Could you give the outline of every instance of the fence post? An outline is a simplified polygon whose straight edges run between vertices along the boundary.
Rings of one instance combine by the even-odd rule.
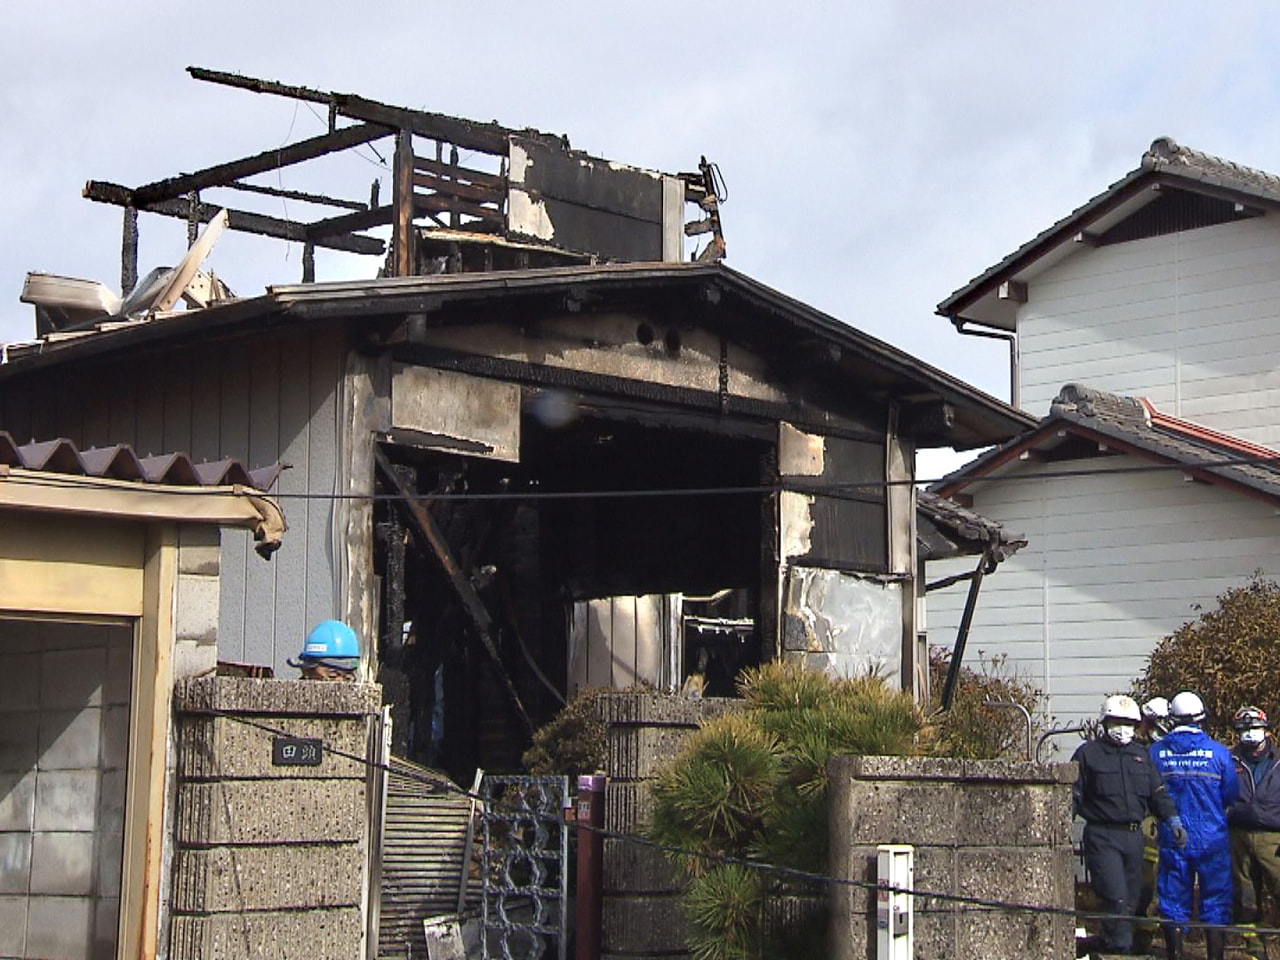
[[[575,960],[599,960],[601,952],[601,924],[603,837],[599,831],[605,824],[604,809],[606,776],[597,774],[579,776],[576,821],[579,827],[577,835],[576,941]]]

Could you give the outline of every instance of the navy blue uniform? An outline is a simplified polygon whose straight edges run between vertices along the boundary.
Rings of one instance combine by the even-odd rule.
[[[1140,825],[1149,812],[1164,820],[1176,815],[1174,803],[1157,769],[1143,747],[1135,743],[1122,746],[1104,736],[1080,746],[1073,758],[1080,768],[1073,792],[1074,811],[1085,820],[1084,851],[1092,886],[1106,913],[1134,915],[1140,897],[1144,856],[1144,837]],[[1106,920],[1101,928],[1109,950],[1123,953],[1131,949],[1133,924],[1124,920]]]

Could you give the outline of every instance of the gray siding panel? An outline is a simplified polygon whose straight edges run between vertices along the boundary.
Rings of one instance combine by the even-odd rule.
[[[279,440],[281,461],[290,465],[281,475],[276,487],[290,529],[283,544],[271,560],[275,578],[275,621],[277,628],[273,649],[273,658],[301,649],[302,633],[296,626],[306,622],[307,592],[307,555],[310,548],[306,499],[289,499],[288,494],[306,494],[310,488],[309,427],[311,414],[310,399],[310,346],[303,331],[286,335],[282,342],[280,359]]]
[[[258,345],[248,357],[250,409],[248,439],[248,461],[255,466],[272,462],[282,457],[280,422],[280,395],[284,386],[281,381],[280,344],[276,339]],[[250,557],[245,568],[245,622],[244,657],[247,662],[271,664],[275,661],[275,612],[276,570],[274,562],[263,564]]]
[[[246,571],[250,562],[249,535],[241,531],[227,531],[223,533],[220,575],[220,597],[218,655],[221,660],[246,661],[245,636],[246,597],[245,593]],[[250,379],[246,352],[223,356],[220,398],[220,455],[242,458],[253,467],[260,466],[249,459]]]
[[[316,331],[311,340],[310,361],[310,416],[308,439],[308,490],[314,494],[331,494],[337,492],[339,472],[339,397],[345,364],[345,338],[342,328],[333,327],[325,330]],[[338,564],[334,553],[336,500],[316,498],[296,503],[290,517],[302,518],[308,545],[306,570],[307,588],[304,624],[310,625],[337,615],[338,603],[335,591]]]

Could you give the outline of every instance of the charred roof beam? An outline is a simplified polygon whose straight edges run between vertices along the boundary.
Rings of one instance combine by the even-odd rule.
[[[120,185],[106,182],[88,181],[82,195],[91,200],[187,220],[191,213],[191,203],[183,198],[140,204],[133,191]],[[309,241],[306,225],[241,210],[229,209],[229,229],[303,243]],[[381,239],[355,234],[313,239],[316,245],[348,252],[371,255],[382,255],[386,246]],[[206,223],[213,219],[222,207],[198,202],[195,213],[199,222]]]
[[[394,132],[384,126],[366,123],[344,128],[283,147],[269,150],[249,157],[221,164],[191,173],[143,185],[134,190],[135,205],[145,206],[151,203],[182,197],[194,191],[217,186],[228,186],[245,177],[295,164],[385,137]]]
[[[337,115],[397,129],[408,129],[417,135],[454,144],[459,147],[497,155],[506,155],[508,147],[508,137],[516,133],[523,137],[544,141],[550,145],[567,146],[565,139],[531,130],[516,131],[492,122],[477,122],[445,115],[393,106],[350,94],[329,92],[192,66],[187,71],[194,79],[247,90],[327,105]]]

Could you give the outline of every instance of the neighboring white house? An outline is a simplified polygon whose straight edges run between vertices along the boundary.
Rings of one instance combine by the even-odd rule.
[[[1001,654],[1048,693],[1048,711],[1063,722],[1092,716],[1105,693],[1126,689],[1156,642],[1255,571],[1280,576],[1280,473],[1267,466],[1204,470],[1203,463],[1234,459],[1253,461],[1275,454],[1258,444],[1280,445],[1280,178],[1159,139],[1144,155],[1139,167],[947,298],[937,310],[964,332],[1005,333],[1012,337],[1017,404],[1044,419],[1037,429],[967,465],[937,488],[1027,536],[1029,543],[983,590],[966,654]],[[964,595],[930,595],[928,628],[931,643],[951,645]],[[951,562],[929,566],[930,580],[957,571]]]

